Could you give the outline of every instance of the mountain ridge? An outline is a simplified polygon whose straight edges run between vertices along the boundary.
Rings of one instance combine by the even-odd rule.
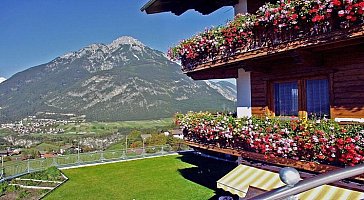
[[[99,120],[104,121],[127,120],[159,118],[169,116],[176,112],[185,112],[191,110],[233,110],[235,102],[226,98],[216,84],[212,87],[204,81],[194,81],[180,72],[180,66],[168,60],[162,52],[150,48],[134,38],[127,36],[123,36],[108,44],[92,44],[78,50],[58,57],[47,63],[30,68],[11,77],[0,85],[0,121],[16,120],[38,112],[51,112],[85,114],[88,120]]]

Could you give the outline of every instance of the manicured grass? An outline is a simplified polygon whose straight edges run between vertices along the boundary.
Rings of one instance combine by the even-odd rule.
[[[47,200],[54,199],[126,199],[131,200],[148,199],[146,200],[157,199],[167,200],[176,199],[180,200],[201,199],[211,199],[215,194],[214,187],[217,179],[221,177],[233,167],[231,166],[225,167],[221,165],[221,162],[213,161],[209,162],[205,158],[197,157],[193,155],[175,155],[169,156],[117,163],[83,168],[64,170],[63,172],[69,177],[69,181],[46,197]],[[205,166],[195,166],[201,164]]]

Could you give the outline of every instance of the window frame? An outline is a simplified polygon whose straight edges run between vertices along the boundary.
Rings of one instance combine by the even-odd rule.
[[[284,80],[286,81],[274,82],[272,85],[273,89],[272,98],[274,110],[275,114],[277,111],[276,112],[276,107],[277,107],[275,103],[276,103],[276,99],[275,94],[276,94],[275,87],[276,84],[280,84],[295,83],[297,84],[297,88],[298,92],[297,97],[297,115],[289,115],[292,116],[298,116],[299,114],[299,110],[300,106],[299,104],[300,100],[300,96],[299,85],[298,81],[292,80],[294,81],[290,81]],[[281,116],[288,116],[286,115],[278,115]]]
[[[329,106],[329,117],[331,116],[332,94],[332,77],[328,75],[321,75],[319,76],[314,76],[295,78],[278,79],[270,80],[269,83],[269,88],[267,92],[267,98],[268,108],[269,112],[275,116],[278,116],[276,115],[275,104],[275,92],[274,85],[277,83],[282,83],[297,82],[298,88],[298,111],[297,116],[301,116],[303,115],[307,117],[308,116],[307,109],[307,97],[306,93],[307,89],[306,81],[309,80],[319,80],[326,79],[328,82],[328,86]],[[290,116],[281,116],[284,117],[292,117]]]

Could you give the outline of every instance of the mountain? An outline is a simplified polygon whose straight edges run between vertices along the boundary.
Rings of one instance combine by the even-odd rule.
[[[180,66],[168,60],[162,52],[150,48],[131,37],[124,36],[115,40],[110,44],[93,44],[79,50],[56,58],[48,63],[33,67],[16,74],[0,85],[0,121],[13,121],[40,112],[46,112],[84,114],[88,120],[108,121],[123,120],[148,119],[166,117],[170,117],[177,112],[208,110],[214,111],[231,110],[235,109],[235,102],[229,97],[224,97],[223,84],[208,84],[203,81],[194,81],[181,73]]]
[[[4,82],[6,79],[7,78],[1,77],[0,78],[0,83]]]
[[[208,81],[205,81],[207,85],[214,89],[226,98],[231,101],[237,102],[237,90],[236,85],[227,81],[220,81],[216,82],[210,81],[206,80]]]

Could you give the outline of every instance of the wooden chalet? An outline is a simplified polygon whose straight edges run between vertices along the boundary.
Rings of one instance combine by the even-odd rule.
[[[236,78],[238,92],[237,99],[237,113],[238,117],[257,115],[293,116],[305,116],[313,114],[321,116],[325,115],[337,121],[357,121],[364,122],[364,32],[363,25],[352,29],[342,30],[335,30],[335,27],[329,27],[329,31],[308,37],[283,39],[276,40],[281,36],[277,33],[272,40],[274,44],[269,45],[263,44],[264,37],[273,37],[266,34],[257,34],[254,48],[246,49],[227,57],[214,59],[213,61],[203,61],[192,67],[184,67],[183,70],[185,74],[196,80],[231,78]],[[178,16],[189,9],[193,9],[203,14],[208,14],[224,6],[234,6],[236,13],[253,13],[265,2],[261,0],[231,0],[227,1],[211,0],[182,0],[178,1],[166,0],[151,0],[141,9],[147,13],[172,12]]]
[[[192,64],[187,60],[182,60],[182,71],[188,76],[195,80],[237,78],[237,117],[249,117],[253,115],[287,116],[308,117],[312,116],[327,117],[340,122],[364,122],[364,28],[363,23],[348,29],[341,29],[338,24],[332,24],[315,33],[302,36],[296,33],[276,33],[265,30],[253,30],[255,36],[250,46],[238,49],[229,55],[215,56],[211,59],[206,59],[207,55],[198,61],[194,60]],[[193,9],[205,16],[224,6],[233,6],[236,14],[254,13],[267,1],[261,0],[150,0],[141,10],[149,14],[164,12],[171,12],[176,15],[180,15],[188,10]],[[222,149],[218,147],[205,145],[192,142],[186,142],[192,147],[203,150],[233,155],[257,162],[270,163],[276,166],[290,166],[307,170],[312,166],[305,166],[309,163],[301,163],[286,159],[275,159],[268,161],[263,155],[231,149]],[[249,184],[240,190],[232,190],[221,187],[241,197],[247,195]],[[322,165],[310,170],[316,172],[322,172],[330,170],[330,166]],[[363,198],[364,189],[357,186],[356,190],[361,192],[356,199]],[[353,187],[336,184],[339,186],[353,189]],[[317,27],[305,27],[311,31]],[[255,167],[262,169],[263,164]],[[321,196],[327,194],[318,192]],[[316,199],[311,197],[301,199]],[[269,176],[264,173],[260,176]]]

